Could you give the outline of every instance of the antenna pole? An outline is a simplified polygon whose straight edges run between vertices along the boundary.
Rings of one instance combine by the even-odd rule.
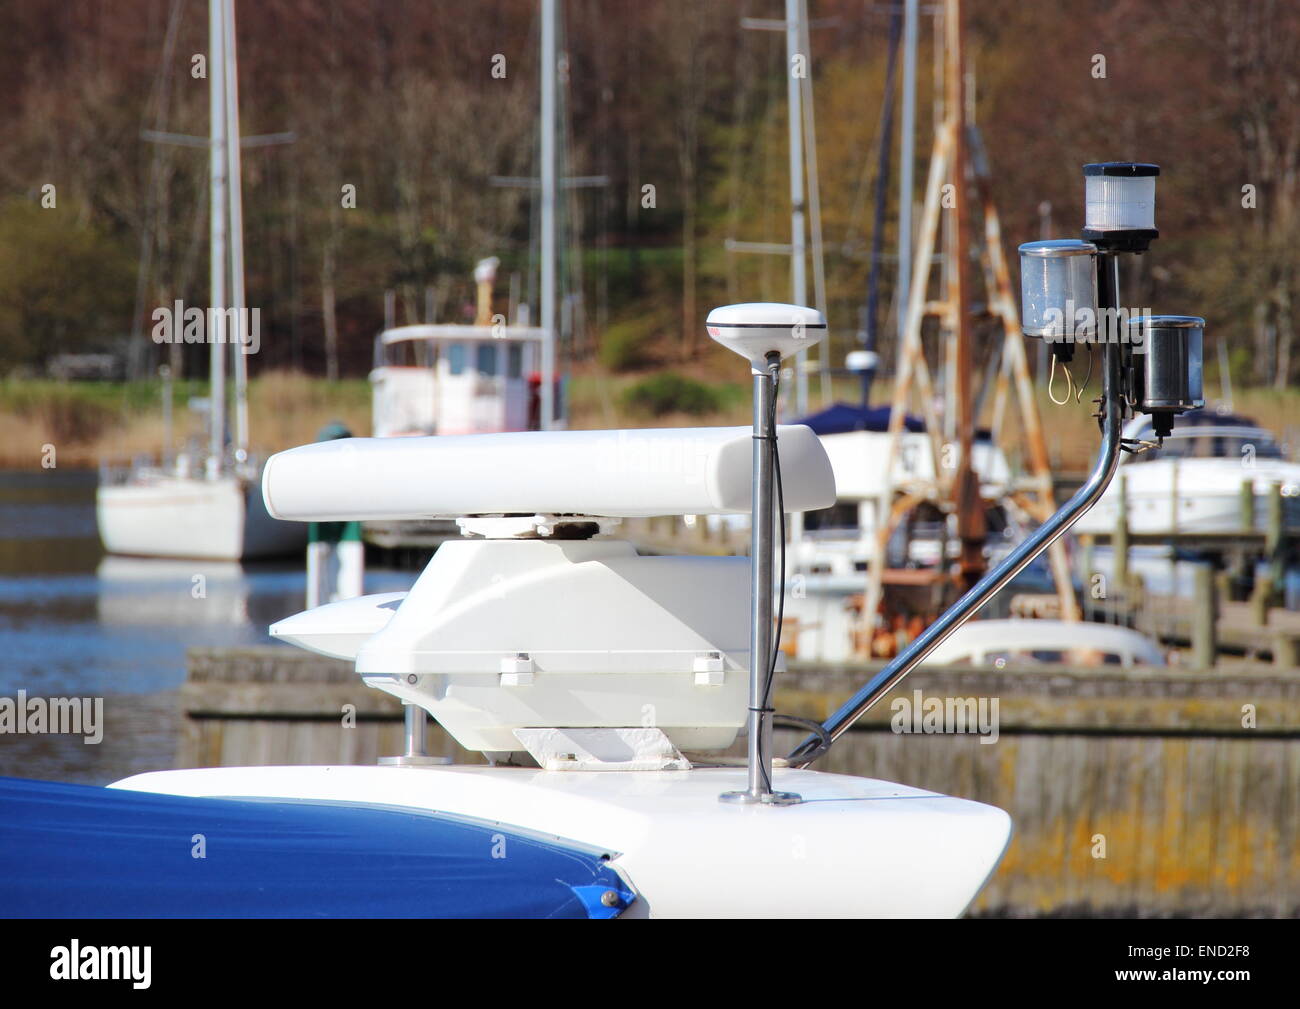
[[[797,794],[772,791],[771,783],[772,764],[770,695],[773,657],[773,635],[775,487],[774,464],[775,450],[775,391],[782,358],[778,352],[767,354],[765,370],[753,370],[753,413],[751,525],[751,607],[750,692],[748,723],[748,777],[746,790],[721,793],[721,801],[745,804],[787,805],[802,801]]]

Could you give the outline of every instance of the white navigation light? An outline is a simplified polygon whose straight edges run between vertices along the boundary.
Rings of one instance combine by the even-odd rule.
[[[763,372],[767,367],[767,357],[775,352],[783,359],[817,344],[825,337],[827,330],[824,316],[817,309],[781,303],[745,303],[716,308],[707,316],[706,327],[711,338],[747,359],[755,371]]]
[[[1084,238],[1094,241],[1110,239],[1121,241],[1148,241],[1158,235],[1155,225],[1155,206],[1156,178],[1160,171],[1157,165],[1142,163],[1108,162],[1084,165],[1085,187],[1085,213]]]
[[[1073,239],[1030,242],[1020,246],[1022,301],[1022,329],[1025,335],[1056,341],[1071,339],[1079,335],[1090,335],[1095,331],[1096,308],[1096,283],[1093,257],[1097,251],[1095,244]]]
[[[492,515],[580,515],[618,518],[750,512],[752,431],[745,427],[598,431],[515,432],[471,435],[338,440],[296,447],[270,457],[263,472],[263,495],[269,512],[274,518],[302,521],[394,520]],[[801,424],[779,427],[787,512],[828,508],[835,500],[834,476],[824,448],[811,429]]]

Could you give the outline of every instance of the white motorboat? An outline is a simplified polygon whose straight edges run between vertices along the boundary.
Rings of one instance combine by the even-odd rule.
[[[772,637],[773,473],[782,473],[785,508],[799,514],[834,501],[834,477],[822,443],[804,426],[774,427],[774,409],[749,428],[531,432],[325,441],[277,454],[265,466],[262,493],[271,516],[293,521],[456,519],[466,536],[441,547],[410,591],[331,602],[280,621],[271,630],[280,639],[354,662],[360,682],[402,699],[406,709],[407,751],[375,766],[224,768],[151,772],[102,789],[0,780],[0,860],[25,870],[0,875],[0,898],[19,913],[160,914],[380,915],[681,916],[953,916],[964,911],[998,863],[1010,838],[1011,820],[1001,809],[900,784],[807,769],[815,756],[772,757],[769,714],[757,706],[781,662]],[[623,518],[752,511],[756,557],[645,557],[610,535]],[[427,714],[489,764],[454,767],[424,753]],[[222,852],[220,883],[195,885],[191,847],[169,848],[182,824],[186,839]],[[710,330],[761,342],[764,327],[733,323],[713,315]],[[750,755],[743,767],[724,755],[744,727]],[[807,318],[777,333],[792,350]],[[763,402],[774,381],[779,362],[755,383]],[[736,316],[772,315],[768,306],[742,306]],[[40,872],[26,869],[39,851]]]
[[[1159,645],[1147,636],[1129,628],[1097,623],[1048,619],[1000,619],[970,621],[958,628],[929,654],[924,665],[1029,666],[1044,664],[1082,665],[1116,665],[1128,668],[1137,665],[1165,666],[1164,654]]]
[[[495,325],[415,324],[385,330],[376,338],[374,367],[368,376],[372,387],[372,430],[375,437],[520,431],[539,428],[540,391],[533,375],[538,367],[538,346],[546,339],[545,331],[535,327]]]
[[[841,734],[1095,499],[1114,470],[1120,428],[1111,415],[1097,467],[1087,487],[822,724],[792,719],[812,732],[782,760],[772,754],[772,681],[783,666],[773,623],[777,500],[792,514],[828,507],[836,498],[835,475],[823,443],[806,425],[775,426],[779,363],[826,326],[819,312],[790,306],[741,305],[710,314],[709,335],[747,357],[754,372],[754,428],[555,431],[322,441],[277,454],[263,469],[263,498],[272,518],[301,522],[455,519],[466,536],[441,547],[409,592],[343,599],[282,620],[271,629],[279,639],[353,662],[360,682],[399,698],[406,708],[406,751],[373,767],[218,768],[151,772],[104,789],[0,779],[0,863],[24,868],[0,875],[0,900],[16,913],[285,915],[776,916],[950,916],[962,913],[996,867],[1010,839],[1011,819],[998,808],[885,781],[810,770]],[[750,558],[643,555],[610,535],[625,517],[752,514]],[[427,715],[488,765],[452,767],[424,751]],[[193,860],[210,845],[222,852],[220,880],[197,884]],[[747,755],[743,768],[725,755],[744,727]]]
[[[1284,525],[1300,525],[1300,464],[1287,459],[1273,435],[1245,417],[1203,409],[1183,415],[1162,446],[1127,455],[1117,477],[1095,508],[1076,524],[1076,533],[1112,533],[1118,525],[1121,497],[1125,505],[1129,533],[1163,535],[1229,534],[1265,528],[1268,495],[1280,484]],[[1131,442],[1154,443],[1150,419],[1138,418],[1127,424],[1124,437]],[[1251,513],[1245,515],[1243,501],[1250,500]],[[1249,497],[1243,493],[1243,484],[1250,484]]]
[[[228,768],[153,772],[116,783],[114,790],[174,796],[362,804],[486,822],[608,853],[607,867],[623,881],[612,900],[632,916],[947,916],[961,913],[994,868],[1010,837],[1010,820],[1002,810],[889,782],[777,766],[772,783],[804,800],[777,813],[718,801],[721,793],[743,788],[747,771],[720,757],[748,719],[750,565],[746,558],[639,557],[630,544],[602,536],[619,518],[659,514],[721,514],[747,509],[751,498],[749,428],[542,432],[325,442],[280,453],[268,462],[263,491],[273,516],[315,521],[457,517],[469,536],[442,546],[411,590],[332,603],[278,622],[273,635],[316,651],[353,660],[362,682],[402,698],[413,722],[430,712],[463,746],[487,754],[492,766],[443,767],[422,756],[416,741],[393,766]],[[834,480],[822,445],[806,427],[779,431],[787,508],[801,512],[833,500]],[[704,851],[730,852],[724,859],[700,859]]]

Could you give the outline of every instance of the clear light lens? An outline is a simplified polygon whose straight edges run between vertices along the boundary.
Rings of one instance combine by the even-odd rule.
[[[1155,191],[1156,178],[1152,176],[1125,177],[1121,176],[1095,175],[1085,177],[1085,229],[1096,231],[1154,229]]]
[[[1045,338],[1051,341],[1073,339],[1091,335],[1095,328],[1096,308],[1095,275],[1092,254],[1096,248],[1090,244],[1074,240],[1030,242],[1020,247],[1022,294],[1022,330],[1026,335]]]

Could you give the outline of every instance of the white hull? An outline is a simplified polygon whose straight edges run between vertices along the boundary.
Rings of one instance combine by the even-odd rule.
[[[214,480],[162,476],[143,482],[99,487],[96,498],[98,527],[103,545],[109,553],[134,556],[190,558],[233,561],[290,554],[305,548],[307,529],[302,523],[276,521],[267,513],[259,487],[229,475]]]
[[[791,807],[761,808],[719,802],[718,793],[745,787],[744,768],[703,768],[674,772],[592,772],[480,766],[424,767],[234,767],[160,772],[132,776],[110,787],[189,796],[255,797],[372,804],[427,810],[485,820],[604,848],[612,854],[610,863],[639,894],[627,916],[680,917],[953,917],[962,914],[997,865],[1012,833],[1009,816],[995,807],[888,782],[812,771],[775,770],[774,787],[799,793],[807,801]]]
[[[1234,534],[1247,529],[1264,530],[1270,496],[1274,482],[1283,484],[1284,523],[1289,526],[1300,524],[1300,498],[1294,495],[1300,487],[1300,464],[1269,462],[1246,468],[1240,460],[1208,458],[1126,464],[1096,505],[1073,526],[1074,533],[1112,533],[1118,523],[1121,494],[1126,495],[1128,531],[1140,535]],[[1241,486],[1246,480],[1253,484],[1252,515],[1243,514]]]

